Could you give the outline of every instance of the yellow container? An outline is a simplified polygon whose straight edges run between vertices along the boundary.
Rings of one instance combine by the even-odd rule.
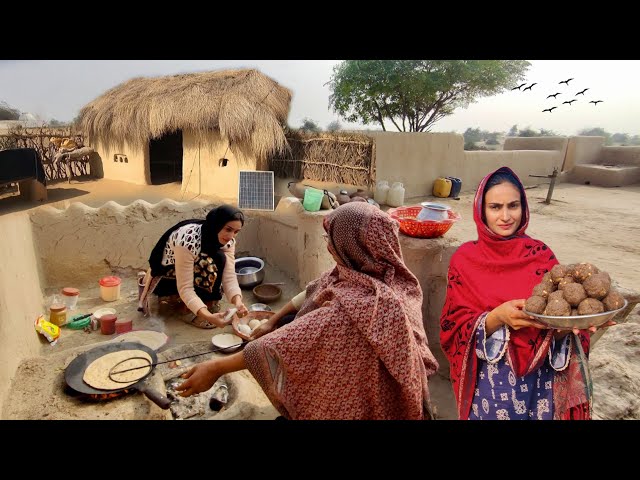
[[[448,197],[451,192],[452,184],[452,180],[442,177],[440,177],[435,180],[433,187],[433,196],[444,198]]]

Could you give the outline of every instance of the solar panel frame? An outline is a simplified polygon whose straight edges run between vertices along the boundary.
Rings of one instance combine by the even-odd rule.
[[[238,193],[238,207],[241,209],[274,211],[274,171],[269,171],[239,170]]]

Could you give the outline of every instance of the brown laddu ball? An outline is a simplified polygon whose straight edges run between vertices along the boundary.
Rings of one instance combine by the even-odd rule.
[[[589,263],[579,263],[574,267],[573,272],[573,276],[575,280],[581,283],[585,281],[591,275],[599,272],[599,269],[593,265]]]
[[[536,296],[541,297],[545,299],[547,298],[549,294],[555,291],[555,285],[544,281],[534,287],[532,291],[532,296]]]
[[[577,316],[578,314],[577,308],[572,308],[571,310],[571,314],[569,315],[573,316]]]
[[[571,283],[575,283],[574,277],[570,275],[566,275],[568,276],[563,277],[558,284],[558,288],[559,290],[563,290],[566,285]]]
[[[553,281],[551,277],[551,273],[550,272],[546,272],[543,276],[542,281],[544,282],[548,282],[553,284]]]
[[[549,271],[552,281],[556,284],[558,284],[566,275],[567,277],[567,267],[563,265],[559,264],[553,266],[550,272]]]
[[[546,301],[544,297],[534,295],[526,300],[524,309],[529,312],[538,314],[542,314],[544,312],[546,305]]]
[[[563,295],[565,300],[573,307],[577,307],[582,301],[588,297],[588,296],[583,285],[574,282],[566,285],[563,290]]]
[[[577,308],[579,315],[586,315],[600,313],[604,312],[604,305],[598,300],[594,298],[587,298],[580,303]]]
[[[599,300],[604,298],[608,293],[610,288],[611,282],[608,274],[604,273],[596,273],[588,277],[582,284],[588,296]]]
[[[602,301],[606,311],[611,311],[620,308],[624,305],[624,298],[618,291],[611,289],[610,290],[606,297]]]
[[[550,293],[547,298],[547,302],[550,302],[551,300],[560,299],[564,300],[563,290],[557,290],[555,291]]]
[[[545,309],[544,314],[552,316],[570,316],[571,311],[571,307],[567,301],[562,298],[555,297],[557,298],[550,298]]]

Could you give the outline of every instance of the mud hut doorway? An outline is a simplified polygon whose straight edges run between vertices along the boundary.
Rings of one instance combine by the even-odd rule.
[[[150,183],[155,185],[181,181],[182,177],[183,153],[183,141],[182,130],[165,134],[158,139],[151,139],[149,146]]]

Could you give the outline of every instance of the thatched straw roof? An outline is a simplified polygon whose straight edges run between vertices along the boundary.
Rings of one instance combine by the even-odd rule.
[[[120,143],[124,140],[135,147],[145,145],[151,138],[159,138],[165,133],[181,130],[192,130],[201,135],[216,129],[229,140],[232,150],[235,145],[249,147],[258,158],[263,158],[272,153],[284,151],[287,145],[283,130],[289,112],[291,92],[257,70],[245,69],[184,74],[151,78],[134,78],[108,91],[81,109],[79,123],[82,130],[91,139],[100,139],[108,143]]]

